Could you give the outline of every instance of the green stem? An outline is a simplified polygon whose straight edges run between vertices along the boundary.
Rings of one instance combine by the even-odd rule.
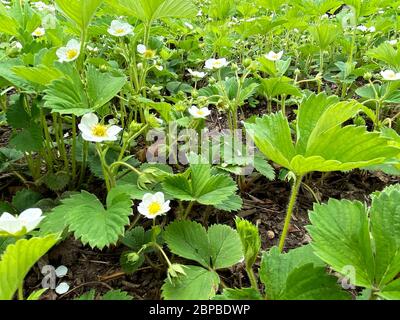
[[[88,149],[88,145],[89,147],[88,141],[84,140],[83,139],[82,148],[82,161],[81,165],[79,181],[78,186],[79,186],[82,184],[83,180],[86,170],[87,163]]]
[[[109,169],[112,173],[116,173],[117,172],[113,170],[119,169],[118,168],[121,166],[125,166],[126,167],[137,174],[137,175],[141,175],[142,173],[136,168],[127,163],[121,161],[117,161],[110,165]]]
[[[194,203],[192,200],[187,207],[183,216],[183,220],[186,220],[193,207]]]
[[[109,168],[105,160],[105,153],[102,149],[101,145],[98,142],[96,145],[96,149],[100,158],[102,169],[106,185],[107,191],[108,193],[111,189],[110,178],[109,172]]]
[[[258,291],[258,286],[256,277],[253,270],[251,266],[247,266],[249,267],[246,267],[246,271],[248,275],[252,288]]]
[[[71,154],[72,170],[72,181],[75,181],[76,175],[76,139],[77,135],[76,124],[76,116],[74,115],[72,115],[72,146],[71,150],[72,156]]]
[[[285,243],[285,242],[289,228],[293,211],[296,201],[299,190],[302,182],[303,176],[296,176],[296,179],[292,187],[292,190],[287,210],[284,226],[280,240],[279,245],[279,249],[281,253],[284,247]]]

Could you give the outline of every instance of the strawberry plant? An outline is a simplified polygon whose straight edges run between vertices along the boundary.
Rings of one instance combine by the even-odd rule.
[[[1,0],[0,5],[0,299],[39,300],[182,300],[186,299],[241,300],[369,300],[399,299],[399,249],[398,214],[400,162],[400,76],[399,1],[379,0],[228,0]]]

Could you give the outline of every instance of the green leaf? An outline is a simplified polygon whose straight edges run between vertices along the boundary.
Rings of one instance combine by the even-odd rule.
[[[7,123],[15,129],[19,129],[28,128],[31,126],[32,117],[25,108],[24,105],[24,96],[21,94],[15,102],[8,108],[7,109],[6,115],[7,119]]]
[[[255,155],[254,160],[254,166],[257,171],[268,179],[272,181],[275,179],[275,170],[262,155]]]
[[[389,300],[400,300],[400,279],[398,279],[393,281],[387,285],[379,292],[376,294],[383,298]]]
[[[311,34],[314,40],[320,49],[321,50],[327,50],[330,45],[337,39],[337,35],[338,29],[336,24],[326,23],[322,23],[318,25],[315,25],[309,28]]]
[[[36,192],[29,189],[22,189],[16,193],[12,199],[12,205],[16,208],[21,212],[27,209],[34,207],[39,200],[43,198],[41,194]]]
[[[378,287],[381,287],[395,278],[400,272],[400,185],[396,185],[387,188],[378,194],[372,196],[372,202],[370,212],[371,233],[373,237],[375,246],[375,280]]]
[[[42,288],[44,289],[40,289],[33,292],[28,296],[26,300],[39,300],[42,295],[49,289],[46,288]]]
[[[127,292],[120,290],[111,290],[109,291],[103,295],[102,300],[120,300],[120,301],[124,300],[126,301],[133,300],[133,297],[128,294]]]
[[[208,230],[208,235],[212,265],[213,268],[216,269],[228,268],[237,263],[243,258],[243,253],[240,238],[238,234],[235,230],[230,227],[226,225],[215,224],[211,226]]]
[[[371,57],[378,60],[382,61],[391,67],[397,70],[400,70],[400,50],[397,50],[393,48],[393,46],[386,42],[381,43],[379,46],[368,51],[367,54]]]
[[[55,2],[59,9],[82,30],[86,30],[94,16],[99,6],[102,4],[103,0],[87,0],[83,1],[79,0],[56,0]]]
[[[5,171],[15,162],[23,158],[24,154],[20,151],[14,149],[8,148],[0,148],[0,173]]]
[[[44,238],[32,238],[28,240],[24,239],[18,241],[14,244],[8,246],[1,258],[0,265],[0,300],[11,300],[19,286],[23,281],[25,277],[33,266],[51,247],[55,245],[58,239],[57,235],[50,235]]]
[[[77,116],[81,116],[93,110],[90,105],[78,72],[68,65],[63,66],[64,77],[63,78],[52,81],[45,91],[45,96],[44,98],[45,102],[44,107],[51,109],[53,112],[57,112],[61,114],[73,114]]]
[[[307,148],[308,141],[310,136],[318,122],[319,119],[327,108],[331,105],[339,102],[339,98],[336,96],[328,96],[322,93],[317,95],[312,95],[303,101],[297,117],[297,134],[296,151],[299,153],[305,153]]]
[[[257,258],[259,252],[261,248],[261,241],[259,233],[258,227],[254,225],[250,222],[237,216],[235,220],[236,228],[240,238],[244,254],[246,266],[250,268],[253,266]]]
[[[214,207],[220,210],[230,212],[234,211],[238,211],[242,208],[243,204],[243,202],[242,198],[238,195],[234,194],[235,195],[232,195],[227,199],[216,205],[214,205]]]
[[[114,1],[108,0],[108,3],[115,8],[121,10],[125,14],[134,16],[148,23],[150,23],[155,20],[165,18],[187,18],[195,16],[198,11],[194,4],[188,0],[136,0],[138,1],[122,0]]]
[[[284,254],[280,253],[278,247],[272,247],[269,251],[264,253],[262,257],[261,266],[259,271],[260,279],[264,283],[266,296],[270,300],[278,300],[282,298],[286,291],[288,277],[298,267],[308,264],[312,264],[316,267],[321,267],[325,265],[313,252],[311,247],[309,245],[294,249]]]
[[[199,263],[203,266],[206,267],[210,266],[211,262],[210,251],[207,231],[201,224],[191,221],[174,221],[167,226],[163,235],[166,242],[171,251],[171,252],[187,259],[193,260]]]
[[[259,292],[253,288],[244,288],[238,289],[226,288],[221,295],[218,295],[213,298],[213,300],[263,300],[263,298]]]
[[[64,74],[55,67],[51,67],[44,65],[40,65],[35,67],[16,66],[12,70],[16,75],[36,85],[45,86],[49,85],[53,80],[60,79]]]
[[[177,199],[187,201],[196,201],[201,204],[218,206],[235,194],[237,187],[236,183],[232,179],[232,178],[224,174],[213,174],[210,165],[205,163],[191,163],[190,166],[189,172],[182,174],[167,176],[162,184],[166,193]],[[186,174],[190,172],[190,176],[188,179]]]
[[[342,290],[337,282],[337,278],[327,274],[324,267],[315,267],[311,264],[306,264],[292,271],[287,278],[285,291],[281,297],[282,300],[345,300],[350,299],[350,294]]]
[[[246,132],[250,135],[261,152],[269,159],[287,168],[290,168],[290,161],[295,155],[295,149],[292,141],[289,123],[282,113],[279,113],[268,116],[264,116],[263,118],[256,118],[255,123],[245,123]]]
[[[117,242],[119,238],[124,232],[124,226],[130,222],[128,217],[132,214],[131,201],[128,195],[122,194],[115,198],[111,201],[107,201],[107,208],[106,210],[96,196],[85,191],[82,191],[81,194],[74,195],[63,201],[63,205],[66,215],[66,219],[69,226],[69,231],[73,232],[76,238],[81,240],[83,244],[89,244],[92,248],[96,247],[101,249]]]
[[[142,247],[144,245],[150,242],[151,242],[151,233],[149,232],[145,232],[144,228],[142,226],[138,226],[126,232],[122,240],[122,243],[134,251],[139,251]]]
[[[275,78],[261,79],[261,84],[260,89],[262,93],[269,99],[283,95],[290,96],[302,96],[300,89],[292,83],[292,79],[284,77],[277,77]]]
[[[362,203],[357,201],[353,202],[346,200],[339,201],[334,199],[330,199],[327,204],[315,204],[313,210],[309,214],[312,225],[307,228],[313,240],[312,245],[316,254],[336,271],[343,274],[345,269],[351,266],[355,269],[356,276],[353,284],[368,288],[372,288],[374,283],[374,258],[372,252],[372,245],[370,237],[368,216],[365,207]]]
[[[12,147],[22,152],[37,152],[41,150],[43,146],[43,136],[42,131],[40,126],[34,123],[32,123],[30,127],[22,130],[13,135],[9,143]]]
[[[0,237],[0,257],[6,249],[8,245],[15,243],[15,241],[16,241],[14,237]],[[5,212],[1,210],[0,210],[0,212]],[[7,212],[11,213],[8,211],[7,211]]]
[[[208,300],[215,296],[220,281],[218,275],[214,271],[210,271],[198,266],[186,266],[185,270],[186,276],[177,278],[173,278],[172,283],[167,279],[162,287],[162,297],[167,300]]]
[[[239,262],[243,255],[241,247],[240,239],[236,231],[228,226],[222,225],[214,225],[209,228],[208,232],[198,223],[191,221],[174,221],[166,227],[163,236],[171,251],[185,258],[196,261],[205,267],[217,269],[229,267]]]
[[[19,35],[18,28],[18,22],[14,19],[4,14],[1,14],[0,17],[0,33],[2,33],[13,36],[17,36]]]
[[[390,145],[390,141],[376,132],[367,132],[366,127],[342,126],[343,123],[362,111],[371,114],[364,106],[355,101],[332,103],[335,99],[313,94],[300,105],[297,122],[297,140],[296,147],[293,146],[288,120],[280,113],[257,118],[254,123],[246,123],[245,127],[259,149],[267,158],[292,171],[298,176],[315,171],[326,172],[340,170],[349,170],[382,163],[389,159],[398,155],[400,148]]]
[[[90,291],[83,294],[74,300],[79,300],[88,301],[95,300],[95,297],[96,293],[94,289],[91,289]]]
[[[119,238],[124,232],[124,226],[130,222],[128,217],[132,214],[131,205],[131,200],[127,194],[121,194],[115,197],[111,200],[107,198],[107,208],[106,210],[96,196],[85,191],[80,192],[82,193],[75,194],[66,199],[62,200],[62,204],[53,209],[46,217],[41,224],[41,232],[45,233],[56,231],[62,231],[68,226],[69,231],[73,232],[76,238],[81,240],[83,244],[89,244],[92,248],[96,247],[101,249],[117,242]]]
[[[68,184],[70,180],[70,178],[69,174],[63,171],[62,171],[54,173],[52,172],[47,173],[44,177],[44,182],[49,189],[53,191],[60,191],[67,187]]]
[[[103,73],[98,70],[92,66],[89,66],[87,73],[87,80],[88,84],[87,91],[88,96],[91,102],[91,107],[96,110],[104,105],[117,95],[116,94],[122,89],[125,84],[126,80],[125,76],[114,76],[109,73]]]

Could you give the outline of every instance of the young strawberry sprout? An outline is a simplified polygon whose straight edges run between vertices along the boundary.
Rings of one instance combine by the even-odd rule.
[[[0,300],[75,300],[115,300],[150,299],[183,300],[400,300],[400,89],[399,2],[386,0],[276,0],[44,0],[0,1]]]

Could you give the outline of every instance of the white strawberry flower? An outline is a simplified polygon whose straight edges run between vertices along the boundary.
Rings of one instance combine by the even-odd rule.
[[[123,129],[115,125],[106,125],[99,123],[98,117],[93,113],[88,113],[83,116],[79,125],[78,126],[82,134],[82,138],[87,141],[93,142],[114,141],[118,140],[118,135]]]
[[[200,79],[204,78],[206,74],[205,72],[193,71],[192,69],[188,69],[189,74],[190,74],[193,78]]]
[[[395,46],[398,42],[398,40],[396,39],[391,39],[393,40],[389,40],[388,43],[393,46]]]
[[[45,29],[41,27],[39,27],[32,32],[32,36],[37,37],[41,37],[45,35]]]
[[[165,198],[163,192],[158,192],[154,194],[147,193],[143,196],[142,201],[139,205],[138,208],[139,213],[150,219],[154,219],[158,216],[167,213],[170,209],[170,201],[165,201]]]
[[[44,218],[42,215],[42,210],[38,208],[32,208],[24,211],[18,216],[14,216],[7,212],[4,212],[0,217],[0,234],[4,234],[9,236],[25,234],[35,229]]]
[[[372,26],[368,28],[368,30],[371,34],[372,33],[376,31],[376,28],[373,26]]]
[[[396,73],[395,71],[391,70],[385,70],[380,73],[384,80],[391,81],[393,81],[400,80],[400,73]]]
[[[271,61],[277,61],[281,59],[283,55],[283,53],[285,52],[281,51],[277,53],[273,52],[275,51],[270,51],[269,53],[265,55],[265,59],[266,58]]]
[[[204,119],[211,114],[211,112],[207,107],[199,108],[195,106],[193,106],[189,108],[189,112],[194,118],[199,119]]]
[[[223,58],[219,59],[210,59],[205,62],[205,68],[209,70],[217,70],[227,66],[230,63],[225,59],[227,58]]]
[[[117,37],[121,37],[125,36],[129,34],[133,34],[133,28],[129,23],[118,20],[113,20],[111,23],[110,27],[108,29],[108,33],[112,35]]]
[[[75,60],[79,57],[80,53],[80,45],[81,45],[79,41],[75,39],[71,39],[67,44],[65,47],[63,47],[59,48],[56,52],[57,57],[59,58],[59,62],[70,62]]]
[[[147,59],[151,59],[155,57],[156,53],[155,51],[148,48],[144,45],[143,44],[139,44],[138,46],[137,44],[137,50],[139,54],[143,55],[143,57]]]

